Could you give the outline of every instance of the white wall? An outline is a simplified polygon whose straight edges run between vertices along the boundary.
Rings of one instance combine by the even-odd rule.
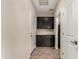
[[[30,55],[30,53],[33,49],[34,47],[32,41],[30,37],[30,34],[28,33],[32,32],[28,29],[30,29],[30,25],[28,24],[32,24],[29,22],[32,20],[34,20],[35,16],[36,18],[34,7],[33,9],[33,5],[32,5],[30,0],[2,0],[2,26],[1,24],[2,28],[1,27],[2,30],[1,32],[2,36],[2,40],[1,38],[2,44],[1,42],[2,46],[1,49],[2,47],[2,59],[28,59]],[[29,10],[31,13],[31,17],[29,14]]]
[[[50,13],[46,12],[48,13],[41,12],[37,12],[37,16],[40,17],[53,17],[54,15],[54,13],[52,12]]]
[[[64,4],[64,0],[59,0],[55,9],[54,17],[55,15],[55,17],[61,12],[62,14]]]

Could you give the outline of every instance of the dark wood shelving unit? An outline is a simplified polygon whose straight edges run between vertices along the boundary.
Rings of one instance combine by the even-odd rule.
[[[55,41],[54,28],[54,17],[37,17],[37,29],[36,42],[36,46],[39,47],[55,47]]]

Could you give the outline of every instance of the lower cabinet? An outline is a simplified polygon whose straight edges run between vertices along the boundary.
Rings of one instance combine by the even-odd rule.
[[[54,47],[55,45],[55,36],[53,35],[37,35],[36,38],[36,46],[39,47]]]

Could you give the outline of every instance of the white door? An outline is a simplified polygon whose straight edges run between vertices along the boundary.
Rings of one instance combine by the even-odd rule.
[[[77,36],[78,38],[77,33],[78,29],[77,31],[78,26],[77,28],[78,24],[77,26],[78,23],[76,22],[78,21],[77,16],[77,11],[78,13],[77,8],[77,0],[65,0],[64,3],[65,1],[65,6],[66,14],[63,24],[64,25],[63,32],[65,34],[62,34],[63,38],[63,59],[78,59],[78,45],[77,47],[78,42],[77,44],[78,39]]]
[[[78,50],[77,45],[75,42],[71,41],[75,39],[72,37],[64,37],[64,41],[63,50],[64,48],[63,53],[63,59],[78,59],[78,52],[77,54]]]

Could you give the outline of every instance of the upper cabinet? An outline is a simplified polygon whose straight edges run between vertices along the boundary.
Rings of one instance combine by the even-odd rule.
[[[40,29],[54,29],[54,17],[37,17],[37,28]]]

